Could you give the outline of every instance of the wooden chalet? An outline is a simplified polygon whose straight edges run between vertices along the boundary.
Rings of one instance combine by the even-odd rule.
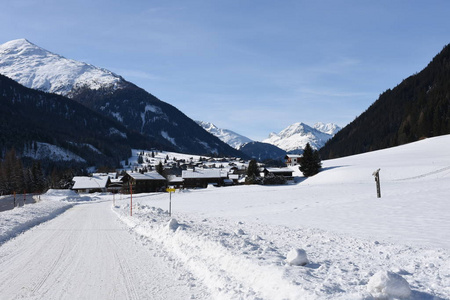
[[[224,179],[228,177],[227,172],[219,169],[193,169],[191,170],[186,170],[182,172],[182,177],[184,180],[184,188],[206,188],[210,184],[214,184],[218,186],[224,186]]]
[[[111,181],[110,180],[109,176],[94,176],[90,177],[86,176],[76,176],[71,180],[73,181],[73,185],[72,190],[73,190],[79,193],[87,193],[102,192],[106,192],[107,188]]]
[[[285,162],[287,166],[294,166],[299,164],[302,157],[302,155],[291,154],[287,154],[285,157]]]
[[[130,194],[130,185],[133,193],[142,193],[163,191],[166,187],[167,183],[166,179],[156,171],[145,172],[147,173],[132,172],[128,172],[122,177],[123,187],[123,191]]]
[[[289,168],[285,167],[286,168],[264,168],[263,172],[264,174],[264,176],[268,176],[270,174],[277,176],[282,176],[286,178],[286,179],[290,179],[293,178],[293,170]]]

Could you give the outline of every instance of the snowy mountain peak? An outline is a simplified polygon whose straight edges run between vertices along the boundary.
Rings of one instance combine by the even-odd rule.
[[[232,147],[236,149],[239,149],[242,145],[247,143],[252,142],[252,140],[246,137],[236,133],[230,130],[218,128],[217,126],[210,122],[196,121],[198,125],[199,125],[207,131]]]
[[[267,139],[263,140],[264,143],[268,143],[276,146],[288,152],[302,152],[304,147],[308,143],[315,149],[321,148],[332,135],[328,133],[338,129],[339,127],[332,123],[328,124],[318,123],[313,127],[303,123],[297,122],[287,127],[277,134],[271,133]]]
[[[313,127],[318,130],[324,133],[325,133],[329,134],[333,136],[342,128],[337,125],[333,123],[329,123],[325,124],[321,122],[317,122]]]
[[[0,73],[14,80],[27,87],[53,93],[69,96],[77,89],[86,88],[96,90],[102,88],[119,88],[124,81],[121,77],[108,70],[100,68],[84,63],[69,59],[51,52],[39,47],[25,39],[16,39],[0,45]]]

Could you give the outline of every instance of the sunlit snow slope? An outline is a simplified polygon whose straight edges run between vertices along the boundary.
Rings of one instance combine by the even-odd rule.
[[[37,46],[25,39],[18,39],[0,45],[0,73],[16,81],[25,86],[35,89],[66,96],[70,96],[70,92],[77,89],[86,87],[95,90],[101,88],[115,88],[119,87],[123,79],[119,76],[105,69],[100,68],[84,63],[80,62],[52,53]]]

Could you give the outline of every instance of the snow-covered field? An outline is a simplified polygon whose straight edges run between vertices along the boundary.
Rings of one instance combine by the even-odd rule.
[[[169,197],[167,193],[133,195],[133,215],[130,217],[130,196],[115,197],[113,206],[111,195],[89,195],[82,198],[92,197],[101,201],[77,204],[76,206],[104,207],[105,215],[112,215],[126,228],[136,241],[136,247],[143,247],[170,265],[177,277],[176,281],[191,290],[192,299],[446,299],[450,298],[450,136],[442,136],[394,148],[323,162],[324,171],[307,180],[298,174],[297,184],[282,186],[245,186],[186,190],[172,194],[172,217],[168,215]],[[14,229],[9,229],[0,250],[0,268],[8,262],[7,255],[2,253],[2,248],[6,248],[26,233],[15,238]],[[373,171],[380,170],[382,198],[377,198]],[[1,227],[16,217],[0,212]],[[159,284],[173,287],[173,283],[165,277]],[[16,216],[31,214],[18,207]],[[174,299],[169,293],[160,299]],[[56,211],[58,201],[47,201],[55,205]],[[61,218],[74,210],[70,208]],[[136,281],[143,276],[135,274]],[[35,299],[45,298],[35,294]]]

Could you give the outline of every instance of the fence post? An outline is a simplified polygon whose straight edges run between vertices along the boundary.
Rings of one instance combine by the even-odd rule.
[[[380,179],[379,175],[380,169],[377,170],[372,174],[375,178],[376,185],[377,191],[377,198],[381,198],[381,192],[380,183]]]

